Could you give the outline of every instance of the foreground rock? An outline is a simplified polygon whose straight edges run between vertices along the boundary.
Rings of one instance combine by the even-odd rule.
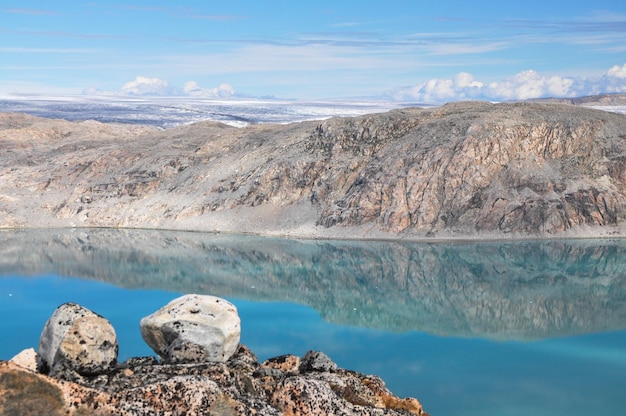
[[[315,237],[453,238],[458,237],[580,236],[625,235],[626,197],[626,115],[566,105],[538,103],[498,104],[468,102],[427,109],[404,109],[376,115],[277,126],[261,125],[239,129],[215,123],[199,123],[158,132],[89,123],[70,123],[9,114],[0,116],[0,177],[0,227],[89,226],[185,229]]]
[[[58,307],[46,323],[42,332],[39,345],[37,366],[40,372],[53,375],[59,375],[69,378],[68,374],[77,373],[78,376],[91,376],[107,372],[113,368],[117,362],[118,347],[116,334],[114,329],[108,320],[81,306],[74,303],[67,303]]]
[[[84,378],[78,383],[39,374],[12,362],[0,361],[0,414],[40,415],[158,415],[193,414],[230,415],[426,415],[418,401],[412,398],[402,399],[392,395],[380,378],[337,368],[327,357],[322,368],[300,366],[301,358],[292,355],[279,357],[260,363],[252,352],[241,344],[234,355],[224,363],[178,364],[161,364],[151,357],[130,359],[102,375]],[[318,362],[320,353],[309,352],[308,356],[316,356]]]
[[[140,323],[141,335],[146,342],[165,362],[172,363],[211,362],[224,362],[230,358],[236,350],[240,339],[240,320],[235,306],[226,300],[211,296],[204,296],[193,294],[183,296],[172,301],[156,312],[142,319]]]
[[[341,369],[327,356],[321,352],[309,351],[302,359],[292,355],[282,356],[260,363],[249,349],[239,343],[239,319],[235,307],[223,299],[210,296],[188,295],[176,299],[152,315],[141,320],[142,335],[153,343],[166,360],[159,362],[153,357],[132,358],[118,365],[115,359],[86,367],[85,360],[95,347],[108,351],[108,340],[98,343],[84,341],[85,330],[90,329],[94,339],[102,340],[98,332],[108,333],[107,322],[98,327],[87,324],[96,314],[76,304],[68,303],[57,308],[46,324],[40,340],[40,355],[36,358],[32,349],[23,351],[8,362],[0,361],[0,414],[39,415],[205,415],[351,415],[425,415],[421,405],[415,398],[401,399],[391,393],[380,378]],[[219,353],[210,357],[209,351],[220,343]],[[229,352],[231,342],[236,342],[234,352]],[[89,362],[93,364],[99,357],[95,356]],[[224,334],[223,329],[231,331],[229,336]]]

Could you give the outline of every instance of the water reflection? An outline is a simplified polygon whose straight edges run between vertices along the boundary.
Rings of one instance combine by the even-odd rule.
[[[287,301],[307,305],[317,310],[325,320],[336,323],[395,331],[419,330],[444,335],[506,339],[534,339],[626,328],[626,240],[594,240],[437,244],[392,242],[298,241],[258,237],[136,230],[93,229],[89,230],[39,230],[5,231],[0,233],[0,275],[30,275],[53,274],[105,281],[126,288],[160,289],[176,292],[191,292],[258,301]]]

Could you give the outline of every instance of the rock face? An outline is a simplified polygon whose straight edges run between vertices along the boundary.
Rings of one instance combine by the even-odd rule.
[[[224,362],[230,358],[236,350],[240,339],[240,320],[236,307],[226,300],[211,296],[193,295],[182,295],[154,313],[142,319],[140,323],[141,334],[146,343],[167,363],[211,362]]]
[[[158,132],[89,123],[75,123],[38,119],[21,115],[0,116],[0,176],[0,227],[88,226],[164,228],[330,237],[427,237],[624,235],[626,188],[626,116],[574,106],[540,103],[494,104],[467,101],[430,109],[404,109],[376,115],[277,126],[261,125],[240,129],[213,123],[199,123]]]
[[[40,338],[37,365],[39,371],[46,374],[57,375],[64,373],[76,373],[81,376],[89,376],[106,372],[113,368],[117,362],[118,346],[115,331],[108,320],[81,306],[74,303],[67,303],[58,307],[46,323]]]

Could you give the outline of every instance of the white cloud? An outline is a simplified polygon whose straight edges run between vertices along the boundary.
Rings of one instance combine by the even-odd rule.
[[[471,74],[463,72],[458,74],[452,79],[432,79],[420,85],[408,89],[398,89],[392,93],[394,98],[400,100],[415,100],[427,102],[439,102],[453,100],[479,98],[480,93],[484,86],[482,82],[475,80]]]
[[[549,97],[574,97],[606,93],[621,93],[626,92],[626,64],[619,66],[613,66],[598,79],[588,79],[579,77],[545,76],[533,70],[523,71],[508,79],[486,83],[476,80],[471,74],[463,72],[450,79],[433,79],[413,87],[398,88],[387,93],[397,100],[412,100],[437,103],[448,101],[471,99],[481,99],[495,101],[518,100]]]
[[[218,87],[209,89],[200,87],[195,81],[189,81],[183,86],[184,95],[199,97],[216,97],[225,98],[233,96],[235,92],[232,86],[228,84],[224,83]]]
[[[621,67],[617,65],[614,66],[608,70],[606,75],[610,77],[626,79],[626,64],[625,64],[621,66]]]
[[[149,78],[141,76],[137,76],[135,80],[125,83],[122,87],[120,91],[123,95],[139,95],[162,96],[173,95],[173,90],[169,85],[168,81],[157,78]]]
[[[142,76],[137,76],[134,80],[126,83],[118,91],[105,91],[95,88],[88,88],[83,90],[83,94],[88,95],[102,95],[111,96],[120,95],[143,96],[185,96],[215,98],[227,98],[235,95],[235,90],[231,85],[224,83],[214,88],[204,88],[200,86],[194,81],[189,81],[185,83],[182,89],[171,86],[168,81],[158,78],[150,78]]]
[[[475,80],[471,74],[464,72],[455,75],[455,84],[462,88],[482,88],[484,83]]]
[[[616,65],[609,69],[604,75],[601,80],[600,86],[603,91],[610,93],[622,93],[626,92],[626,64],[620,66]]]
[[[483,92],[487,99],[500,100],[520,100],[544,97],[572,97],[577,95],[577,91],[573,87],[576,81],[572,78],[567,78],[556,76],[544,76],[532,70],[527,70],[516,75],[511,79],[499,82],[493,82],[489,84],[487,90]]]

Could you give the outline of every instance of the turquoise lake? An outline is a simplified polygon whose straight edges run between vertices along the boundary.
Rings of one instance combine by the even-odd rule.
[[[309,349],[324,351],[342,367],[381,376],[396,395],[417,397],[431,415],[570,415],[577,414],[622,415],[626,401],[626,240],[568,240],[462,243],[426,243],[301,240],[159,231],[92,229],[0,231],[0,359],[8,359],[25,348],[36,347],[43,325],[58,305],[72,300],[110,319],[116,330],[120,347],[120,361],[132,356],[153,355],[139,335],[139,320],[185,292],[222,296],[237,305],[242,321],[242,342],[251,348],[261,360],[286,353],[302,355]]]

